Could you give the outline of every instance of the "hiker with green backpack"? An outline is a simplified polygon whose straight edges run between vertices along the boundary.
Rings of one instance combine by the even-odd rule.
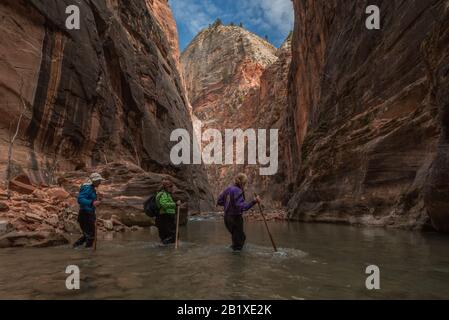
[[[144,209],[147,215],[156,218],[156,226],[158,229],[161,242],[166,245],[176,243],[176,222],[177,206],[181,206],[181,202],[179,200],[176,204],[173,198],[174,185],[169,179],[164,179],[161,184],[161,188],[159,192],[149,198],[144,205]]]

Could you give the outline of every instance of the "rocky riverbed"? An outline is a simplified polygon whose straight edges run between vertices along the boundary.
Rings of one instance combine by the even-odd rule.
[[[61,187],[50,187],[48,188],[36,189],[31,195],[23,195],[17,192],[11,192],[11,198],[0,201],[0,248],[11,247],[45,247],[65,244],[69,243],[69,236],[81,233],[77,221],[78,212],[76,200],[71,194]],[[119,217],[112,215],[109,219],[98,218],[98,229],[99,233],[117,232],[136,231],[141,230],[141,226],[128,226],[121,222]],[[0,190],[3,197],[7,194],[3,190]]]

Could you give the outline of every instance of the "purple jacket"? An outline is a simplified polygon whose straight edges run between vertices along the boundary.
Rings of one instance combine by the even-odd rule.
[[[253,201],[249,203],[245,203],[245,199],[243,191],[239,187],[235,186],[230,186],[220,195],[217,204],[219,206],[224,206],[225,215],[242,215],[246,211],[250,210],[257,202]]]

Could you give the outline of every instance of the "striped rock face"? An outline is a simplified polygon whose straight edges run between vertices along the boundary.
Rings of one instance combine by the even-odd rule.
[[[65,2],[61,1],[30,0],[26,1],[5,0],[0,3],[0,107],[1,114],[0,170],[5,173],[9,137],[15,132],[19,117],[23,114],[14,146],[12,160],[12,177],[26,177],[35,185],[53,183],[55,171],[69,171],[93,167],[97,165],[114,162],[132,163],[148,171],[162,173],[186,180],[194,180],[190,191],[192,204],[198,206],[200,194],[204,203],[211,203],[206,176],[200,166],[176,168],[170,163],[170,133],[177,128],[184,128],[191,133],[192,125],[189,109],[178,67],[179,54],[176,27],[170,8],[165,0],[116,1],[106,0],[79,3],[81,23],[80,30],[67,30],[65,22],[67,18]]]
[[[408,1],[406,7],[399,1],[332,1],[294,0],[296,20],[292,43],[293,60],[289,83],[290,104],[288,114],[290,121],[288,126],[291,155],[291,180],[294,187],[294,195],[289,204],[291,218],[307,221],[335,222],[383,226],[387,225],[415,229],[420,229],[432,225],[438,230],[449,231],[448,90],[448,58],[449,14],[447,1]],[[381,15],[380,30],[367,30],[366,25],[366,7],[378,3]]]

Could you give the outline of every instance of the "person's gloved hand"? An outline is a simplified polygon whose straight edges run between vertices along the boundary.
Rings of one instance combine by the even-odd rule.
[[[259,204],[261,203],[261,198],[258,196],[256,196],[254,201]]]
[[[95,200],[94,202],[93,200],[93,204],[92,202],[93,206],[97,207],[97,206],[101,205],[101,201],[97,200]]]

